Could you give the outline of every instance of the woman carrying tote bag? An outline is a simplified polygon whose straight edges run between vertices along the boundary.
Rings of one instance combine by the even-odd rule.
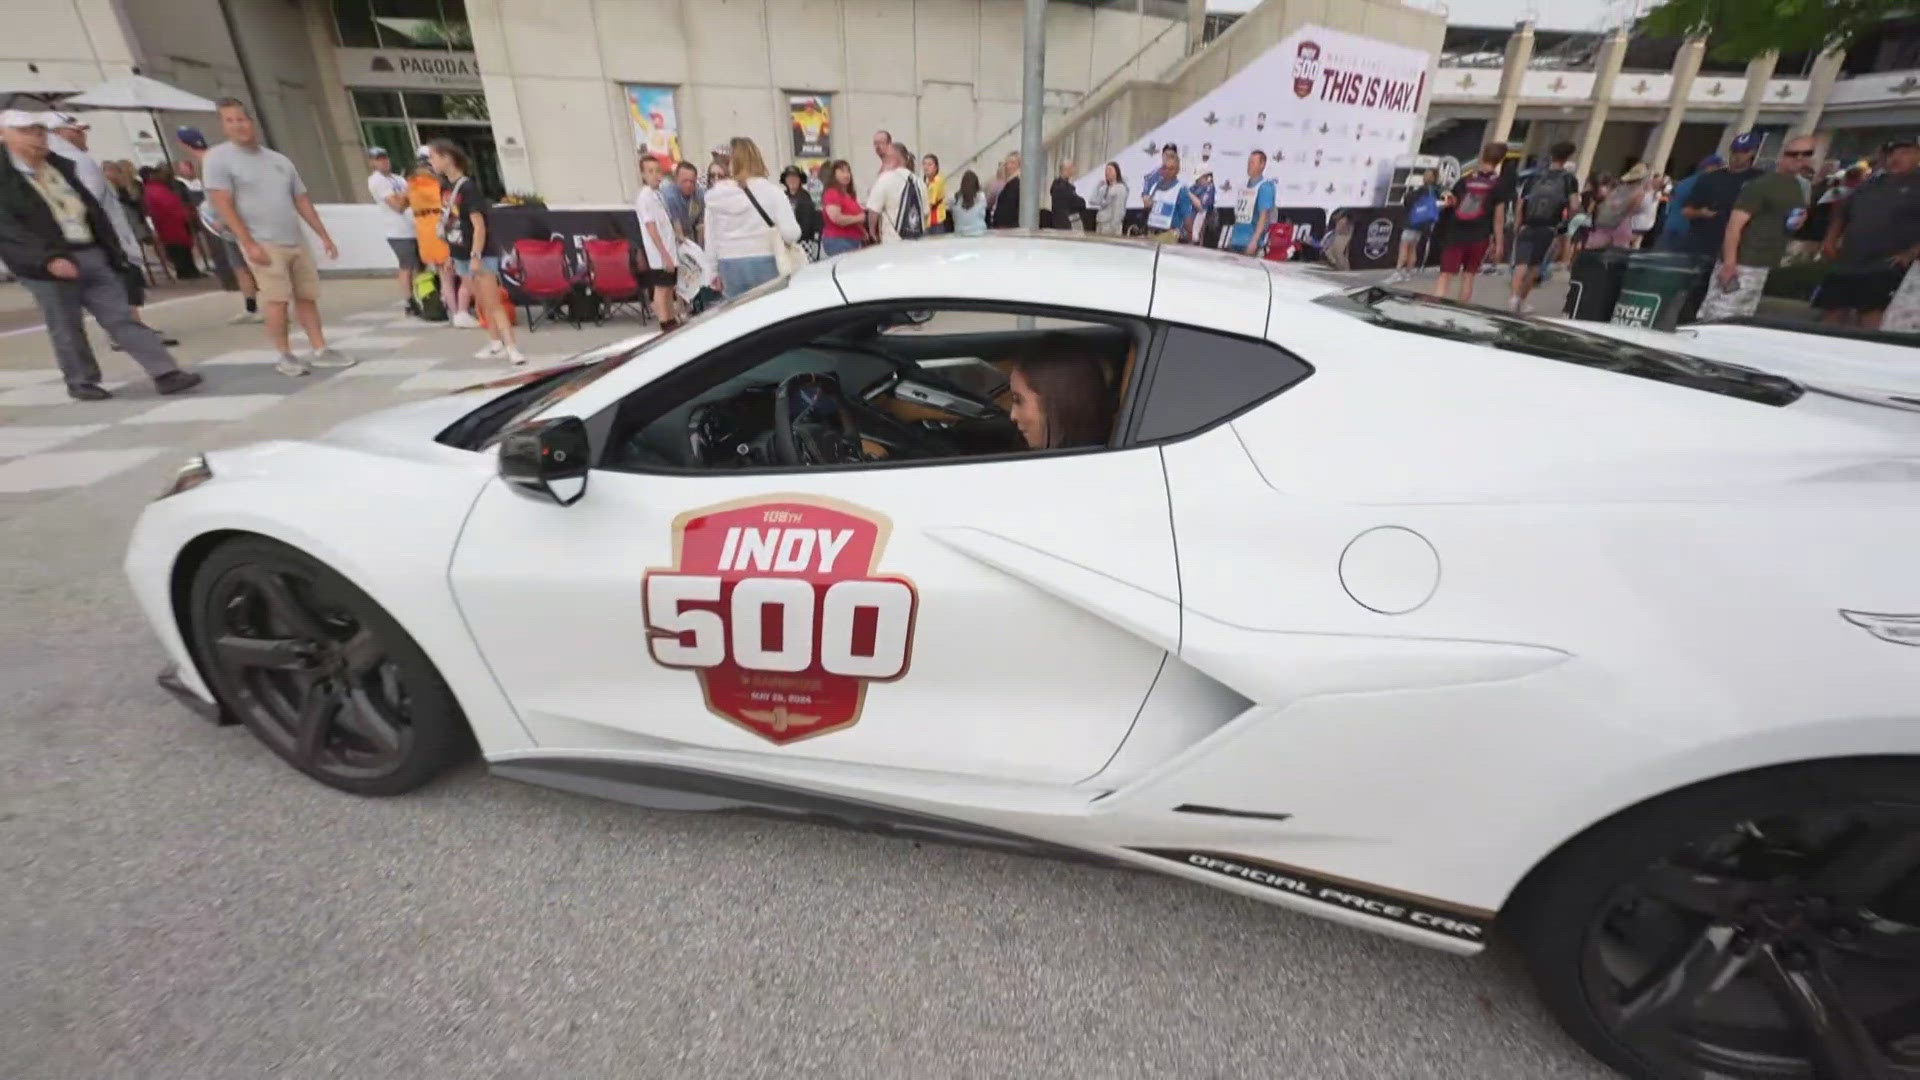
[[[706,194],[708,243],[717,262],[724,293],[731,299],[797,268],[806,258],[797,245],[802,233],[786,194],[769,178],[763,157],[753,140],[738,136],[730,142],[731,176],[716,181]]]

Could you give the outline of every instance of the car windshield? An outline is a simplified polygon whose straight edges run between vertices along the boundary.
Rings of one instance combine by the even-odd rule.
[[[1801,397],[1804,389],[1789,379],[1730,364],[1634,344],[1558,324],[1375,286],[1322,298],[1317,302],[1378,325],[1401,331],[1462,341],[1662,382],[1773,406],[1787,406]]]
[[[507,431],[530,419],[643,354],[671,335],[659,332],[641,343],[627,347],[605,346],[579,354],[557,368],[515,376],[490,385],[514,386],[513,390],[492,399],[447,428],[436,438],[440,443],[470,449],[485,449]],[[683,320],[679,329],[705,321],[718,313],[784,289],[789,279],[782,276],[736,298],[721,302]]]

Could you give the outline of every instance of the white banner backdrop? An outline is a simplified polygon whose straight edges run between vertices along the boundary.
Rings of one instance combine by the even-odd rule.
[[[1137,206],[1145,176],[1159,169],[1161,148],[1172,143],[1181,153],[1183,179],[1190,182],[1206,171],[1214,173],[1217,206],[1231,206],[1246,183],[1249,152],[1258,149],[1269,155],[1264,177],[1278,182],[1277,205],[1327,207],[1374,205],[1386,196],[1395,157],[1416,153],[1424,127],[1430,54],[1317,26],[1306,26],[1276,45],[1203,98],[1129,146],[1118,162]],[[1077,185],[1088,196],[1101,179],[1105,163],[1095,163]]]

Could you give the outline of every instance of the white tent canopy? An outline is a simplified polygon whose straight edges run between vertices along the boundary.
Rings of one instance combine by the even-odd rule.
[[[216,112],[215,102],[151,78],[135,74],[117,77],[61,101],[61,109],[72,111],[97,110],[128,111]]]

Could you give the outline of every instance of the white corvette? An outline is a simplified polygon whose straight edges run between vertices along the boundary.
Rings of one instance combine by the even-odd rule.
[[[173,663],[162,682],[207,715],[242,724],[300,771],[345,791],[391,795],[426,782],[475,742],[499,775],[666,809],[765,809],[1095,858],[1147,868],[1460,953],[1478,951],[1497,927],[1522,948],[1552,1011],[1595,1055],[1636,1077],[1920,1077],[1920,411],[1894,394],[1843,393],[1727,361],[1726,351],[1818,353],[1820,337],[1752,330],[1710,358],[1377,289],[1350,292],[1250,260],[1165,248],[1027,236],[883,246],[810,267],[637,348],[365,417],[311,442],[271,442],[196,459],[139,520],[125,568]]]

